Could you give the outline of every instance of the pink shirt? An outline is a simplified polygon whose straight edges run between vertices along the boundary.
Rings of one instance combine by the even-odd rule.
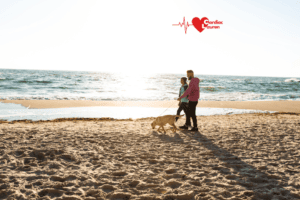
[[[197,78],[192,78],[189,84],[188,88],[185,92],[180,98],[183,98],[187,96],[188,95],[189,95],[188,99],[190,100],[188,101],[198,101],[199,97],[200,97],[200,93],[199,84],[200,80]]]

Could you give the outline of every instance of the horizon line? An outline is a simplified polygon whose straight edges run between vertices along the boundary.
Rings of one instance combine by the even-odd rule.
[[[109,73],[126,73],[128,72],[121,71],[115,72],[107,71],[89,70],[67,70],[49,69],[30,69],[6,68],[0,68],[0,70],[28,70],[45,71],[60,71],[77,72],[92,72]],[[220,74],[196,74],[195,72],[195,76],[197,75],[201,75],[218,76],[239,76],[256,77],[269,77],[286,78],[290,77],[293,78],[300,78],[300,76],[272,76],[254,75],[244,75]],[[139,74],[147,74],[151,73],[156,74],[172,74],[179,75],[186,74],[186,72],[182,73],[176,73],[160,72],[162,73],[156,72],[145,72]],[[129,73],[131,73],[130,71]]]

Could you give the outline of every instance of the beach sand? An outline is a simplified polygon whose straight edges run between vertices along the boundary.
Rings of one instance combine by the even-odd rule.
[[[167,108],[171,107],[174,108],[178,107],[178,101],[172,100],[174,101],[103,101],[81,100],[1,100],[0,102],[7,103],[11,103],[20,104],[31,109],[34,108],[56,108],[79,107],[102,106],[112,106],[133,107],[131,106],[140,107],[155,107],[160,108],[164,107]],[[224,108],[248,109],[255,110],[263,110],[283,112],[295,112],[300,113],[300,101],[199,101],[197,107]]]
[[[207,116],[198,116],[199,132],[194,132],[182,130],[173,133],[169,125],[166,126],[167,134],[154,131],[150,125],[154,118],[131,120],[93,119],[61,119],[36,122],[26,121],[0,122],[0,199],[48,199],[65,200],[126,199],[255,199],[300,199],[300,114],[275,114],[251,114]],[[177,126],[184,123],[185,117],[177,121]]]

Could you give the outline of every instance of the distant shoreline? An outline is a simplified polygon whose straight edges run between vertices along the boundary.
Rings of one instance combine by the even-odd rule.
[[[36,109],[59,108],[82,107],[93,107],[97,106],[106,107],[142,107],[165,108],[174,108],[178,107],[178,101],[174,100],[170,101],[103,101],[81,100],[1,100],[0,102],[4,103],[8,103],[21,104],[22,106],[29,107],[29,109]],[[218,108],[248,109],[251,110],[276,111],[279,112],[291,112],[300,113],[300,101],[284,101],[279,101],[199,101],[197,107]]]

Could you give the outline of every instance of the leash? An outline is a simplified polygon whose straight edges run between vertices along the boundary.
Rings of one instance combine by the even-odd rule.
[[[164,111],[158,116],[160,116],[166,111],[173,105],[175,104],[171,104],[171,106],[170,106]],[[177,103],[177,102],[176,101],[176,103]]]

